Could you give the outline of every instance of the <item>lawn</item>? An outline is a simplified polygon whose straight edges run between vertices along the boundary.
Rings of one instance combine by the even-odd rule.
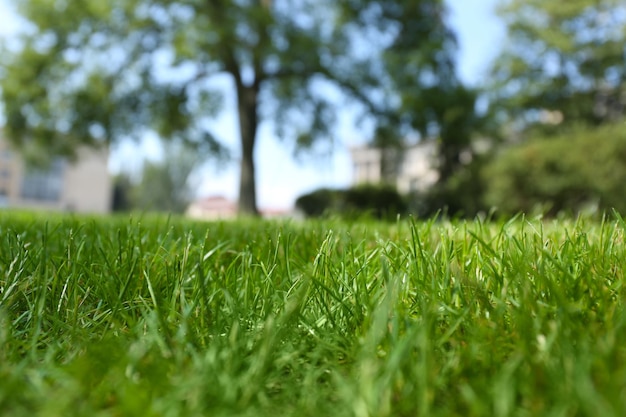
[[[205,223],[162,217],[86,217],[0,212],[0,416],[495,416],[626,416],[626,290],[623,284],[626,261],[625,222],[616,214],[602,220],[580,219],[541,220],[518,217],[508,221],[400,221],[393,223],[323,221],[311,222],[266,222],[249,220]]]

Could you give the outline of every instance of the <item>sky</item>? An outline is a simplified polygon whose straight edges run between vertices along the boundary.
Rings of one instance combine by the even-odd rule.
[[[361,137],[360,132],[352,127],[348,117],[341,118],[336,130],[332,155],[306,155],[294,160],[291,146],[276,139],[269,124],[262,124],[259,129],[255,156],[257,173],[257,194],[258,204],[261,209],[290,209],[298,196],[321,187],[348,187],[352,182],[352,165],[349,153],[349,147],[361,143],[369,139]],[[500,50],[505,31],[503,24],[495,15],[495,8],[499,0],[446,0],[449,10],[449,21],[458,38],[459,45],[458,68],[461,79],[470,85],[477,85],[484,79],[490,63]],[[238,192],[239,167],[236,161],[227,165],[216,166],[214,162],[208,160],[192,180],[198,198],[220,195],[236,201]],[[114,174],[123,169],[139,171],[144,157],[154,160],[164,157],[156,138],[147,137],[141,144],[126,143],[113,147],[109,164],[110,171]],[[235,156],[237,144],[236,136],[238,131],[235,116],[235,101],[226,99],[224,114],[215,122],[219,138],[233,147]],[[20,23],[10,9],[11,2],[16,0],[0,0],[0,36],[7,36],[19,29]]]

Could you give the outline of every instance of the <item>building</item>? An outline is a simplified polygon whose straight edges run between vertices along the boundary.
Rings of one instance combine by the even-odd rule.
[[[395,185],[399,193],[423,192],[436,183],[440,175],[436,169],[437,153],[437,145],[435,141],[430,140],[411,145],[403,149],[389,149],[385,150],[369,145],[354,147],[350,150],[353,163],[353,185],[386,183]]]
[[[85,148],[79,150],[76,160],[72,162],[63,157],[55,157],[46,168],[29,167],[18,152],[11,148],[7,142],[0,138],[0,207],[14,207],[34,209],[45,209],[63,211],[98,213],[109,212],[111,208],[112,182],[108,172],[108,151]]]
[[[238,209],[237,204],[222,196],[211,196],[192,202],[187,209],[186,214],[188,217],[196,219],[213,220],[233,219],[237,217],[237,213]]]
[[[226,220],[238,218],[238,203],[223,196],[210,196],[192,202],[188,207],[186,211],[187,216],[194,219],[207,220]],[[270,219],[293,218],[298,216],[293,210],[279,209],[273,209],[260,209],[259,214],[263,219]]]

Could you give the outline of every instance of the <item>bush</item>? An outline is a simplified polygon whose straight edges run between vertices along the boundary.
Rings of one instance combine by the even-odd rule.
[[[380,185],[371,185],[367,184],[351,188],[343,192],[343,196],[342,200],[344,205],[343,212],[350,216],[366,214],[379,219],[393,219],[400,215],[406,214],[407,210],[407,203],[405,198],[398,193],[396,189],[390,186]]]
[[[320,217],[335,209],[337,205],[337,201],[340,190],[335,190],[323,188],[298,197],[295,203],[297,209],[301,210],[307,217]]]
[[[343,190],[320,189],[301,196],[296,201],[296,207],[308,217],[319,217],[325,215],[336,215],[346,218],[354,218],[364,216],[369,216],[379,219],[394,219],[399,214],[407,214],[407,200],[391,186],[369,185],[360,185],[349,189]]]
[[[487,161],[488,156],[476,156],[471,163],[460,168],[445,182],[440,182],[423,192],[412,193],[409,197],[409,211],[418,217],[430,217],[440,214],[447,216],[459,218],[472,218],[481,212],[488,212],[488,207],[484,206],[483,200],[484,186],[481,174],[481,169]]]
[[[562,211],[578,212],[591,209],[605,210],[613,208],[621,212],[626,212],[626,132],[623,125],[610,125],[598,128],[579,128],[565,134],[550,138],[538,138],[527,143],[506,149],[483,170],[483,178],[486,184],[484,199],[486,205],[496,207],[504,214],[520,212],[529,212],[540,208],[548,215],[554,215]]]

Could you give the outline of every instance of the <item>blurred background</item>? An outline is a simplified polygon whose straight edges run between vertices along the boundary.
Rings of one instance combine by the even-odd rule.
[[[626,5],[622,1],[422,0],[359,1],[355,0],[115,0],[105,3],[94,0],[0,0],[0,206],[39,208],[82,212],[163,211],[210,219],[247,215],[273,217],[369,214],[394,219],[398,213],[428,216],[441,212],[465,218],[487,213],[510,215],[521,212],[551,216],[563,213],[626,211]]]

